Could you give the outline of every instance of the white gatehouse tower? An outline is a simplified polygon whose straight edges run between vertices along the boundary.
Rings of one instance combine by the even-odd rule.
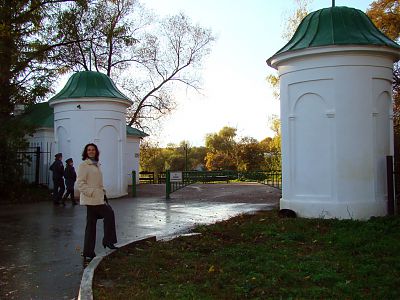
[[[302,21],[290,42],[267,60],[268,64],[278,70],[280,81],[281,120],[282,132],[282,197],[280,201],[280,208],[293,210],[301,217],[345,218],[366,219],[372,216],[381,216],[387,214],[387,197],[385,160],[387,155],[393,155],[392,92],[393,64],[400,56],[400,46],[381,33],[361,10],[345,7],[331,7],[312,12]]]
[[[72,157],[76,166],[80,164],[82,151],[86,144],[92,142],[98,145],[100,152],[100,159],[106,191],[110,198],[123,196],[127,194],[128,176],[132,167],[132,162],[127,163],[127,156],[129,152],[127,148],[126,110],[133,102],[119,91],[110,78],[102,73],[90,71],[77,72],[70,77],[64,88],[49,101],[49,105],[54,109],[54,134],[57,151],[62,152],[64,158]]]

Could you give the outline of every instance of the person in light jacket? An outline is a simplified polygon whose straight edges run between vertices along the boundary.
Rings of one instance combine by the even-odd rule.
[[[104,219],[104,235],[102,245],[103,243],[104,248],[116,249],[118,248],[114,245],[117,241],[115,226],[115,217],[112,209],[105,200],[105,190],[103,184],[103,176],[100,168],[98,147],[95,144],[91,143],[85,146],[82,155],[83,162],[79,165],[77,183],[80,194],[80,204],[87,207],[86,227],[85,232],[84,247],[82,255],[85,260],[89,261],[95,257],[96,229],[97,219]]]

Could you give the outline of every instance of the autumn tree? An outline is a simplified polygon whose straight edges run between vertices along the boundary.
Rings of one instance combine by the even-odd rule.
[[[186,158],[189,159],[186,155],[186,151],[190,152],[187,150],[190,146],[190,144],[186,141],[181,141],[179,145],[172,144],[168,144],[164,152],[168,154],[164,155],[166,156],[165,169],[176,171],[184,171],[187,167],[190,171],[191,167],[186,165],[187,161],[186,162]]]
[[[179,145],[169,144],[164,148],[159,147],[158,144],[148,141],[143,141],[141,145],[140,168],[142,170],[149,171],[153,171],[157,173],[163,172],[168,169],[171,170],[185,170],[186,150],[187,152],[187,166],[188,170],[201,169],[204,164],[204,160],[206,155],[206,147],[196,147],[192,146],[186,141],[181,141]]]
[[[148,140],[142,140],[140,146],[140,162],[139,160],[140,167],[140,171],[150,171],[158,173],[165,171],[165,156],[163,152],[163,149],[159,147],[158,143],[152,142]]]
[[[202,146],[197,146],[199,147],[191,147],[187,150],[189,150],[188,154],[189,158],[189,165],[191,170],[196,170],[203,171],[205,168],[205,159],[207,152],[206,147]]]
[[[263,169],[266,170],[281,170],[281,135],[280,120],[277,116],[273,115],[269,121],[270,125],[270,129],[274,132],[274,136],[266,138],[260,142],[260,146],[264,154],[264,158]]]
[[[210,51],[214,39],[211,30],[193,24],[187,16],[180,14],[161,19],[151,14],[136,0],[100,0],[92,3],[88,10],[82,10],[79,6],[74,6],[59,19],[59,25],[60,34],[67,36],[72,40],[81,41],[65,47],[64,52],[73,54],[64,56],[64,65],[73,70],[97,70],[105,73],[121,86],[134,103],[129,109],[127,123],[148,130],[152,123],[169,113],[176,107],[173,93],[179,86],[196,90],[200,89],[200,79],[196,71]],[[64,26],[67,19],[69,26]]]
[[[238,163],[238,171],[244,172],[255,171],[261,170],[264,162],[264,155],[263,150],[260,143],[255,139],[251,137],[243,137],[239,142],[237,146],[238,150],[237,149]]]
[[[236,134],[236,130],[235,128],[224,126],[218,133],[208,134],[206,136],[206,146],[207,152],[205,161],[206,163],[206,168],[209,170],[237,170],[237,144],[235,140]]]

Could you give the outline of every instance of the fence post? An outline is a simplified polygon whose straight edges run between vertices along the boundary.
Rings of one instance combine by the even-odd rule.
[[[166,170],[166,199],[170,199],[171,188],[170,175],[170,170]]]
[[[393,157],[391,156],[386,156],[386,160],[387,178],[387,193],[388,197],[387,208],[388,215],[394,215],[394,196],[393,177]]]
[[[132,172],[132,197],[136,197],[136,172],[134,169]]]
[[[39,185],[40,163],[40,147],[36,147],[35,156],[36,156],[35,167],[35,185]]]

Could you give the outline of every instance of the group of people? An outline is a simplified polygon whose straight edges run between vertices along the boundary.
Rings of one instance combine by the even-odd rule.
[[[74,187],[77,176],[73,164],[73,159],[69,158],[65,161],[66,165],[65,169],[62,160],[62,153],[57,153],[55,156],[55,160],[50,168],[53,174],[53,184],[54,188],[53,193],[53,202],[55,206],[61,204],[65,206],[65,201],[69,195],[73,205],[79,204],[75,201],[74,194]],[[66,185],[66,192],[64,196],[64,193]],[[65,184],[63,183],[65,178]]]
[[[65,199],[70,194],[73,204],[77,204],[74,199],[74,185],[76,179],[80,195],[80,204],[85,205],[87,209],[86,220],[86,225],[83,251],[82,255],[86,261],[90,261],[95,257],[96,229],[97,219],[103,219],[104,225],[104,235],[102,243],[104,248],[117,249],[115,245],[117,241],[114,212],[107,200],[106,193],[103,184],[103,178],[99,161],[99,151],[97,145],[90,143],[85,146],[82,155],[83,162],[79,165],[77,177],[71,157],[66,162],[67,165],[64,171],[61,153],[56,154],[56,159],[50,168],[53,172],[54,194],[54,203],[61,203],[65,205]],[[67,193],[63,198],[64,188],[63,176],[67,187]],[[73,181],[70,181],[72,171],[75,176]]]

